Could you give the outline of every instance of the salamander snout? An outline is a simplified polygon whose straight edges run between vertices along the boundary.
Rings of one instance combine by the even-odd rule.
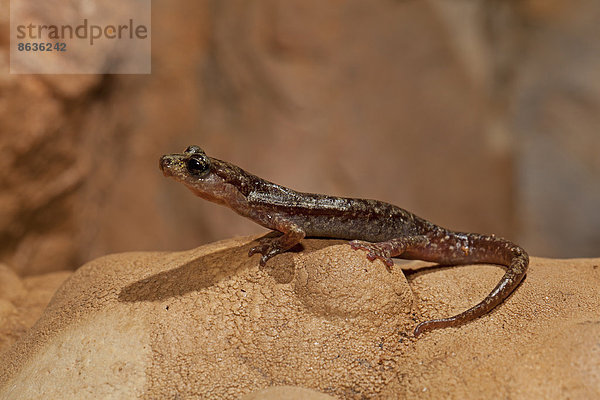
[[[170,176],[172,171],[171,172],[171,168],[173,163],[173,158],[168,155],[164,155],[160,158],[159,163],[159,167],[165,176]]]

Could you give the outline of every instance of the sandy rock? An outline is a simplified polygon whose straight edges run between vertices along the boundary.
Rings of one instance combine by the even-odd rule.
[[[307,241],[307,251],[279,257],[263,270],[258,268],[257,257],[247,258],[250,243],[246,240],[220,243],[181,253],[131,253],[100,258],[82,267],[56,294],[46,313],[24,339],[11,349],[5,357],[8,363],[0,374],[3,388],[0,397],[35,398],[42,395],[76,399],[83,393],[94,398],[138,396],[167,399],[178,394],[184,397],[233,398],[276,384],[290,383],[333,393],[369,393],[394,374],[384,353],[399,346],[397,331],[411,328],[412,295],[405,277],[399,269],[390,274],[381,262],[371,263],[359,252],[353,251],[345,244],[318,249],[319,241]]]
[[[290,386],[275,386],[249,394],[243,397],[242,400],[330,400],[335,399],[334,397],[305,388]]]
[[[4,264],[0,264],[0,352],[16,341],[27,329],[31,327],[40,316],[58,287],[73,272],[67,271],[49,273],[33,277],[21,278],[10,268]]]
[[[369,263],[361,251],[354,251],[341,241],[304,240],[304,250],[277,256],[264,268],[258,268],[258,255],[248,259],[249,238],[220,242],[179,253],[127,253],[98,258],[79,269],[58,291],[37,324],[0,357],[0,398],[191,398],[296,398],[304,389],[340,398],[479,398],[502,397],[535,398],[592,398],[600,395],[600,359],[597,342],[600,332],[599,309],[600,260],[554,260],[533,258],[528,277],[518,290],[496,311],[462,327],[431,332],[415,340],[410,333],[417,322],[432,317],[449,316],[479,301],[495,284],[503,272],[499,267],[482,265],[436,269],[419,262],[405,266],[406,279],[398,264],[390,274],[381,262]]]

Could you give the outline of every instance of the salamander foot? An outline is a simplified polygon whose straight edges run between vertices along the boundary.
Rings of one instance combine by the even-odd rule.
[[[373,261],[376,259],[383,261],[389,271],[391,272],[391,268],[394,264],[393,260],[390,258],[391,250],[389,246],[385,242],[379,243],[374,243],[356,240],[354,240],[349,243],[353,250],[367,250],[367,260]]]

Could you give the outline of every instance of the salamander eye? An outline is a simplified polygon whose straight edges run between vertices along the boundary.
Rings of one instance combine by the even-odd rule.
[[[197,176],[201,176],[207,173],[210,169],[210,164],[204,160],[196,157],[193,157],[187,160],[186,166],[190,174]]]

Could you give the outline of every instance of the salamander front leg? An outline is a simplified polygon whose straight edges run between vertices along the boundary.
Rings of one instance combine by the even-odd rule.
[[[248,255],[249,257],[255,254],[262,254],[260,261],[260,266],[265,266],[267,261],[276,255],[284,252],[299,243],[304,238],[305,233],[299,226],[285,222],[278,225],[278,231],[280,228],[284,235],[274,238],[266,238],[261,240],[262,243],[250,249]]]
[[[349,243],[354,250],[367,250],[367,258],[371,261],[378,259],[382,260],[390,272],[394,264],[391,258],[400,255],[409,249],[427,242],[429,240],[424,236],[416,235],[397,238],[387,241],[374,243],[357,240],[352,241]]]

